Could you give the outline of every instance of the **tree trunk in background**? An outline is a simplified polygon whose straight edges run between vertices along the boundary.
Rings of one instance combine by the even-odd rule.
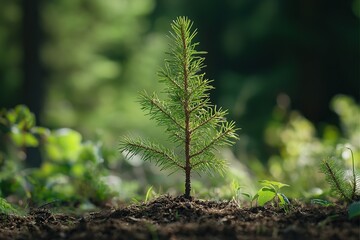
[[[21,0],[22,18],[22,27],[21,31],[23,52],[23,82],[20,97],[22,103],[28,106],[35,116],[39,125],[39,116],[42,110],[44,94],[44,73],[42,64],[40,58],[40,50],[42,38],[41,22],[40,17],[40,10],[41,0]],[[27,151],[27,165],[31,167],[39,166],[41,162],[40,154],[37,148],[29,148]]]

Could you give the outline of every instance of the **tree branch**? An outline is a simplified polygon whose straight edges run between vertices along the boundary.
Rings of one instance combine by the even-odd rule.
[[[136,143],[135,141],[131,142],[127,141],[123,146],[123,151],[124,149],[129,150],[136,150],[134,151],[129,151],[133,153],[128,153],[127,156],[130,155],[130,157],[137,153],[141,152],[145,152],[146,154],[142,156],[144,160],[149,161],[155,159],[155,156],[151,156],[152,154],[159,155],[158,157],[162,157],[170,161],[179,168],[184,169],[184,168],[174,157],[162,150],[157,145],[157,148],[154,146],[147,145],[142,143]],[[169,165],[164,161],[160,161],[160,159],[156,157],[156,164],[160,166],[165,166]]]
[[[177,88],[182,91],[183,91],[182,87],[173,79],[172,79],[168,73],[164,70],[162,70],[161,73],[165,79],[167,79]]]
[[[234,130],[231,128],[229,128],[227,129],[223,132],[220,134],[215,138],[207,145],[204,147],[199,151],[191,155],[190,154],[190,158],[196,157],[197,156],[203,153],[207,150],[212,146],[214,145],[220,140],[228,134]]]
[[[145,94],[141,95],[153,106],[154,106],[169,119],[176,125],[182,129],[185,130],[185,128],[178,122],[177,121],[165,108],[160,102],[161,101],[157,101],[154,99]]]
[[[196,131],[196,130],[210,122],[212,120],[216,118],[217,117],[222,116],[218,113],[220,112],[216,112],[207,119],[202,122],[192,129],[191,130],[190,132],[192,133]]]

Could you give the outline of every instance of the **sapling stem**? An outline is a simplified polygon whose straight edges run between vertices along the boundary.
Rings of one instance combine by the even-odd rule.
[[[190,198],[191,186],[191,167],[190,162],[191,158],[190,153],[190,144],[191,140],[190,125],[189,99],[188,88],[188,82],[189,78],[188,69],[188,55],[187,57],[188,51],[186,41],[186,33],[184,27],[186,26],[182,25],[181,26],[181,37],[183,50],[182,55],[183,53],[182,59],[183,57],[183,68],[184,90],[185,94],[184,99],[184,104],[183,109],[184,107],[185,121],[185,193],[184,197],[188,199]]]

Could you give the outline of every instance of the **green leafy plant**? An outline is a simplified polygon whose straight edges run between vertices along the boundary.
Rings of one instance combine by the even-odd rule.
[[[274,108],[273,118],[269,123],[268,127],[265,132],[265,140],[269,146],[272,146],[274,155],[269,158],[267,170],[271,175],[262,177],[261,179],[277,179],[278,181],[288,183],[291,187],[292,191],[288,193],[290,197],[297,198],[317,198],[322,195],[327,195],[326,188],[328,185],[322,174],[319,174],[319,159],[322,160],[324,156],[331,156],[340,151],[344,151],[344,143],[352,149],[355,159],[355,167],[360,168],[360,162],[356,162],[356,159],[360,157],[360,143],[359,139],[360,133],[360,106],[357,101],[349,96],[341,95],[337,95],[332,98],[329,108],[333,110],[339,121],[338,126],[328,123],[323,123],[320,127],[307,119],[295,110],[283,110],[278,107]],[[257,161],[250,161],[250,167],[259,175],[266,170],[253,165]],[[349,165],[350,161],[346,161],[344,165]],[[340,164],[343,159],[339,158]],[[311,181],[308,180],[311,175]],[[344,153],[344,156],[348,153]]]
[[[168,97],[164,100],[160,100],[155,92],[150,95],[145,92],[141,95],[140,102],[143,110],[146,110],[149,114],[160,126],[164,126],[171,142],[175,145],[172,150],[153,142],[138,138],[124,137],[120,143],[120,151],[130,157],[140,154],[143,160],[153,162],[164,170],[169,170],[173,173],[179,170],[183,171],[185,175],[185,192],[184,197],[191,198],[191,171],[212,173],[216,172],[223,173],[227,165],[225,161],[217,158],[214,151],[222,146],[230,145],[238,138],[234,121],[228,122],[225,118],[227,111],[210,104],[209,91],[214,88],[210,85],[211,81],[205,78],[205,74],[200,72],[204,67],[204,58],[200,56],[205,53],[194,48],[199,44],[192,42],[198,31],[191,30],[193,24],[187,17],[178,17],[171,25],[173,31],[169,33],[172,40],[171,48],[168,53],[169,59],[165,60],[165,66],[159,73],[160,82],[166,85],[164,92]]]
[[[342,162],[340,158],[331,158],[323,160],[320,166],[321,172],[325,174],[325,178],[330,185],[332,191],[336,193],[339,197],[343,199],[349,203],[360,200],[360,176],[356,173],[353,153],[351,149],[347,148],[351,152],[352,160],[352,165],[351,176]]]
[[[277,205],[275,206],[280,207],[286,209],[290,204],[290,202],[283,192],[282,194],[279,190],[284,187],[289,187],[289,185],[282,183],[274,181],[265,180],[261,180],[260,183],[263,187],[259,189],[257,193],[253,197],[252,201],[257,200],[257,204],[260,206],[264,206],[266,203],[274,201],[273,202]]]
[[[153,187],[154,186],[150,186],[147,190],[145,195],[145,199],[144,202],[146,203],[153,199],[159,195],[155,190]]]
[[[35,147],[38,145],[38,141],[35,136],[38,130],[35,126],[35,119],[34,114],[30,112],[30,111],[25,105],[19,105],[12,109],[9,110],[3,109],[0,112],[0,133],[6,135],[16,146],[23,147]]]
[[[14,214],[18,212],[14,207],[3,198],[0,197],[0,214]]]
[[[232,201],[234,201],[240,208],[241,204],[241,201],[244,197],[251,200],[253,199],[253,195],[251,193],[243,191],[244,187],[240,185],[237,181],[233,180],[231,184],[231,188],[233,193]],[[252,201],[250,201],[250,204],[252,208]]]
[[[108,172],[104,165],[104,157],[102,153],[103,149],[101,143],[83,142],[81,134],[75,130],[64,128],[56,130],[52,130],[42,127],[36,126],[36,120],[34,115],[25,105],[19,105],[12,109],[4,109],[0,111],[0,195],[4,197],[14,196],[20,199],[25,199],[32,204],[37,204],[57,200],[70,200],[86,202],[89,200],[94,203],[100,204],[106,199],[110,199],[114,194],[109,187],[103,180],[108,174]],[[24,163],[29,160],[27,157],[27,147],[37,147],[41,155],[42,161],[40,167],[27,168]]]
[[[24,105],[18,105],[12,109],[1,109],[0,112],[0,194],[5,197],[14,193],[15,193],[21,198],[30,197],[29,187],[26,178],[27,172],[23,170],[28,147],[37,147],[39,144],[39,140],[38,136],[41,131],[41,128],[35,126],[35,115]]]

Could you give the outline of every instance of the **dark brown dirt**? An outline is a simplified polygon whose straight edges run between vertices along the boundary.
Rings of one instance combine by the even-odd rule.
[[[190,201],[180,197],[162,196],[147,203],[132,205],[118,209],[110,209],[78,216],[69,214],[53,214],[47,209],[33,209],[27,216],[0,215],[0,239],[8,240],[19,239],[95,239],[99,240],[122,239],[195,239],[288,239],[360,239],[360,219],[348,220],[346,208],[340,205],[328,207],[309,205],[294,204],[288,212],[270,206],[266,207],[241,208],[232,201],[217,202],[213,201],[194,200]]]

